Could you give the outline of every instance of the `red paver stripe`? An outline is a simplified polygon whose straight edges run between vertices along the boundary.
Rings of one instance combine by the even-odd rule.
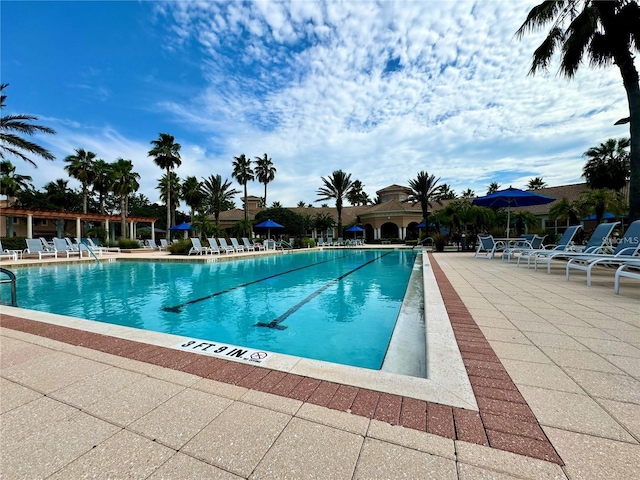
[[[444,405],[427,402],[427,430],[428,432],[455,440],[456,439],[452,407]]]
[[[485,427],[483,421],[478,412],[457,408],[453,408],[453,412],[457,439],[468,442],[488,446],[489,444],[485,431]]]
[[[340,385],[332,382],[321,381],[319,385],[308,399],[307,402],[315,404],[321,406],[327,406],[330,401]]]
[[[363,416],[370,419],[374,416],[380,396],[380,392],[376,392],[366,389],[359,389],[351,408],[351,412],[356,415]]]
[[[327,407],[336,410],[345,411],[349,411],[354,401],[359,389],[356,387],[344,385],[340,385],[334,395],[331,399],[327,405]]]
[[[272,389],[271,393],[282,396],[287,397],[293,390],[304,378],[303,376],[292,374],[288,374]]]
[[[305,378],[289,393],[288,397],[291,398],[306,402],[310,396],[314,393],[321,383],[321,381],[317,379],[309,378]]]
[[[393,425],[398,425],[399,423],[402,404],[402,397],[386,393],[381,393],[379,398],[377,407],[373,418],[380,421],[386,422]]]
[[[405,427],[414,429],[426,432],[427,422],[427,403],[424,401],[405,397],[403,398],[400,419],[400,424]]]

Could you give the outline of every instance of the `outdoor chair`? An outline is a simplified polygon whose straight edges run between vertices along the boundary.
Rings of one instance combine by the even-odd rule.
[[[189,251],[188,255],[194,254],[203,255],[201,254],[206,254],[211,252],[209,248],[207,247],[203,247],[201,243],[199,238],[195,237],[193,237],[192,239],[191,237],[192,246]]]
[[[147,247],[152,249],[155,250],[160,250],[160,248],[153,239],[148,239],[147,242]]]
[[[53,242],[49,242],[43,237],[39,237],[39,239],[45,251],[55,251],[54,245]]]
[[[542,255],[548,254],[551,252],[561,252],[569,250],[573,247],[573,239],[578,231],[582,228],[581,225],[568,226],[556,245],[548,245],[544,248],[521,251],[516,264],[519,266],[521,261],[525,258],[527,259],[527,267],[529,268],[532,257],[539,253]]]
[[[215,238],[212,237],[207,239],[208,240],[210,252],[213,254],[220,254],[222,253],[220,248],[217,243]]]
[[[343,237],[338,237],[338,238],[334,244],[332,245],[337,246],[344,246]]]
[[[52,256],[57,259],[57,251],[45,251],[43,246],[41,240],[37,239],[26,239],[27,247],[23,255],[26,254],[33,254],[33,255],[37,254],[40,260],[44,255],[45,257]]]
[[[624,264],[630,259],[636,260],[635,258],[640,250],[640,220],[636,220],[630,224],[627,230],[622,237],[616,248],[612,254],[606,254],[594,255],[586,254],[571,256],[566,266],[566,279],[569,280],[571,270],[575,269],[587,272],[587,286],[591,286],[591,274],[594,267],[600,265],[612,266]],[[640,261],[640,257],[636,258]]]
[[[492,235],[478,235],[479,244],[475,253],[474,257],[477,258],[492,259],[496,252],[502,252],[506,248],[506,244],[501,241],[496,242]]]
[[[592,254],[598,254],[603,252],[603,248],[607,246],[611,234],[619,222],[605,223],[598,225],[592,234],[587,244],[583,247],[572,247],[572,249],[544,251],[537,252],[534,256],[534,266],[536,271],[539,263],[547,263],[547,274],[550,274],[551,262],[554,259],[565,259],[570,258],[575,255]]]
[[[71,248],[68,244],[65,239],[57,238],[53,238],[53,243],[55,251],[60,254],[62,253],[66,254],[67,258],[70,258],[71,255],[78,255],[79,259],[82,255],[79,249],[75,250]]]
[[[101,256],[103,252],[120,253],[120,247],[108,247],[100,245],[93,240],[91,237],[87,238],[85,243],[89,247],[92,252],[98,252]]]
[[[235,238],[230,238],[230,240],[232,244],[232,246],[235,251],[236,252],[240,253],[245,251],[245,247],[244,246],[239,244],[238,240]]]
[[[619,295],[620,285],[620,278],[625,277],[640,280],[640,260],[628,260],[619,267],[616,271],[614,278],[614,292]]]
[[[0,243],[0,259],[7,258],[14,260],[18,260],[18,251],[13,250],[3,249],[1,242]]]
[[[246,251],[255,251],[255,246],[251,244],[248,238],[247,237],[243,237],[242,239],[243,245]]]
[[[515,254],[520,254],[524,251],[538,250],[542,248],[542,244],[547,235],[542,236],[534,234],[532,235],[523,235],[521,240],[511,247],[507,247],[504,251],[501,256],[502,260],[506,257],[510,264],[510,260],[516,256]]]
[[[225,238],[218,238],[218,242],[222,251],[223,249],[225,253],[234,253],[235,249],[231,246],[228,245]]]
[[[166,239],[160,239],[160,245],[159,250],[167,250],[169,245]]]

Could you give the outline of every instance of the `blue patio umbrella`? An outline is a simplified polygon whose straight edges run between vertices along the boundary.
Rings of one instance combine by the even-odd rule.
[[[610,212],[606,212],[603,216],[602,218],[608,220],[616,218],[614,214]],[[596,214],[593,214],[582,218],[583,221],[596,220],[597,218]]]
[[[185,222],[182,223],[177,225],[176,225],[170,228],[171,231],[184,231],[189,230],[192,228],[190,224]]]
[[[425,228],[426,226],[425,222],[424,221],[424,220],[420,222],[416,227],[417,228]]]
[[[362,228],[356,225],[354,225],[350,227],[346,229],[345,228],[345,232],[354,232],[354,238],[358,238],[357,237],[358,232],[362,232],[366,231]]]
[[[507,226],[507,238],[509,238],[510,230],[510,211],[512,207],[517,207],[541,205],[553,202],[555,198],[543,195],[530,191],[526,191],[510,187],[508,189],[497,191],[488,195],[474,199],[472,203],[476,205],[493,208],[507,208],[508,217]]]
[[[254,226],[254,228],[267,228],[268,230],[268,239],[270,239],[270,229],[273,228],[285,228],[284,226],[279,224],[275,222],[270,219],[267,220],[262,222]]]

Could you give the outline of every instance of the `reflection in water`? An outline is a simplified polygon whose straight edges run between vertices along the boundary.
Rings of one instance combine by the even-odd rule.
[[[128,262],[68,265],[17,269],[19,306],[31,309],[244,346],[370,368],[380,368],[414,263],[414,254],[409,251],[373,251],[333,250],[210,263]],[[177,305],[182,307],[173,311],[162,310]],[[275,328],[255,324],[280,326]],[[205,297],[201,302],[189,303]]]

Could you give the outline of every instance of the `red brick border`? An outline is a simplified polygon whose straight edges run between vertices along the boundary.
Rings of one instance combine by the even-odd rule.
[[[536,418],[433,256],[429,254],[434,274],[440,289],[479,408],[478,412],[321,380],[244,364],[74,329],[0,314],[0,326],[33,334],[193,374],[202,377],[294,399],[434,434],[445,437],[483,445],[563,465],[562,461],[540,427]]]

